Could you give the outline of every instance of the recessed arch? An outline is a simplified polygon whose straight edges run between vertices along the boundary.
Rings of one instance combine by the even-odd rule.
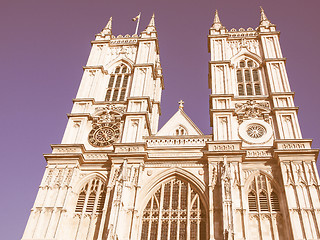
[[[73,192],[78,194],[81,190],[84,185],[91,180],[95,178],[101,179],[104,183],[105,184],[109,183],[108,182],[108,178],[104,175],[99,172],[93,172],[89,174],[82,179],[74,186],[73,191]]]
[[[184,169],[180,168],[172,168],[163,171],[155,176],[152,177],[152,180],[142,187],[137,203],[141,203],[137,207],[140,211],[146,204],[146,199],[150,198],[150,197],[155,191],[158,184],[162,182],[166,179],[172,176],[177,176],[177,177],[189,182],[194,185],[196,189],[200,194],[200,196],[207,211],[209,205],[205,204],[208,202],[207,195],[205,194],[205,190],[206,188],[204,182],[202,181],[196,176],[192,173]]]
[[[260,65],[262,64],[262,58],[258,55],[250,51],[246,48],[242,48],[238,53],[233,56],[230,60],[231,65],[234,67],[238,61],[239,62],[242,59],[246,57],[251,59],[255,61]]]
[[[281,192],[280,189],[281,189],[278,183],[276,182],[271,174],[265,171],[261,170],[255,172],[250,175],[249,176],[246,180],[244,184],[244,191],[247,195],[250,191],[250,189],[249,188],[251,183],[254,179],[255,177],[259,175],[263,175],[266,176],[272,185],[275,191],[279,194]]]
[[[128,58],[127,58],[123,56],[120,56],[116,58],[110,62],[106,65],[105,66],[104,68],[109,72],[107,73],[111,73],[113,69],[115,69],[117,65],[123,64],[128,65],[126,66],[130,69],[130,73],[132,73],[133,65],[134,67],[134,62]]]
[[[187,171],[180,169],[173,169],[162,172],[152,184],[149,184],[149,190],[140,205],[140,224],[141,228],[139,231],[141,240],[150,239],[186,239],[188,235],[190,239],[206,239],[207,230],[206,221],[208,213],[204,195],[204,189],[200,190],[198,184],[191,179]],[[141,196],[144,195],[142,190]]]

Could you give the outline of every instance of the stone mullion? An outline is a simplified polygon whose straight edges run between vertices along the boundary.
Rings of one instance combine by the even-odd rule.
[[[312,198],[310,189],[311,183],[312,182],[309,182],[306,174],[308,169],[305,162],[303,160],[302,164],[304,171],[304,176],[307,182],[307,189],[309,202],[310,204],[312,217],[314,224],[317,237],[318,238],[320,238],[319,227],[319,226],[316,215],[315,210],[314,204]],[[314,174],[313,172],[312,174]]]
[[[178,200],[177,215],[178,219],[177,217],[177,239],[179,239],[180,232],[180,228],[181,216],[180,217],[181,213],[181,207],[180,209],[181,203],[181,183],[183,182],[179,181],[178,180],[179,185],[178,192],[179,193],[178,196]]]
[[[272,237],[273,239],[277,239],[276,234],[275,236],[276,223],[274,223],[274,220],[272,216],[272,210],[273,212],[271,201],[271,191],[272,193],[271,183],[267,177],[266,180],[267,195],[268,207],[269,205],[270,220],[270,227],[272,231],[272,233],[271,231]]]
[[[158,227],[157,239],[161,239],[161,235],[162,223],[162,213],[164,197],[164,185],[166,184],[162,184],[161,187],[160,193],[159,206]]]
[[[191,226],[190,228],[191,224],[190,217],[191,211],[190,211],[192,207],[191,204],[191,188],[189,183],[187,183],[187,226],[186,239],[190,239],[190,232]]]
[[[98,188],[95,194],[96,194],[95,199],[94,205],[92,213],[92,217],[90,218],[89,229],[88,227],[87,237],[85,238],[90,239],[91,239],[90,235],[92,231],[94,222],[94,219],[97,218],[98,213],[97,212],[97,206],[101,192],[101,187],[102,189],[104,182],[103,184],[102,180],[99,180],[98,184]]]
[[[174,180],[171,180],[170,183],[170,195],[169,200],[170,198],[169,203],[169,214],[168,229],[168,235],[170,239],[171,222],[172,222],[172,198],[173,184]]]
[[[260,240],[264,239],[263,238],[262,236],[261,223],[261,215],[260,208],[261,210],[260,205],[260,197],[259,199],[260,192],[258,187],[258,183],[256,175],[254,178],[256,191],[256,197],[258,212],[257,217],[258,221],[259,231]]]
[[[100,222],[98,238],[96,239],[101,240],[102,238],[102,236],[104,229],[105,222],[107,213],[108,205],[112,189],[109,185],[108,187],[107,185],[106,196],[103,209],[102,214],[101,220]]]
[[[150,239],[151,237],[151,231],[152,221],[153,217],[152,219],[153,212],[153,208],[154,196],[152,196],[151,199],[150,212],[149,219],[148,223],[149,221],[148,228],[148,240],[152,240]]]
[[[92,180],[91,180],[88,185],[86,192],[86,196],[83,207],[79,220],[79,222],[77,228],[75,240],[76,238],[77,240],[79,232],[82,221],[84,217],[87,205],[88,199],[90,195],[91,192]]]

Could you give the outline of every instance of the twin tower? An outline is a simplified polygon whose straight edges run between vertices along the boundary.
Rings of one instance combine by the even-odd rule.
[[[212,135],[204,135],[185,113],[181,102],[178,110],[168,122],[158,131],[158,120],[161,113],[160,102],[164,84],[159,55],[159,48],[154,16],[144,31],[139,35],[112,36],[112,18],[102,31],[96,35],[81,82],[66,128],[61,144],[52,145],[52,153],[43,155],[48,163],[22,239],[27,240],[159,240],[286,239],[320,239],[320,197],[319,180],[316,164],[318,150],[311,148],[311,140],[302,138],[297,115],[298,108],[293,104],[294,93],[291,91],[279,42],[279,33],[261,8],[261,20],[257,28],[227,30],[221,23],[216,12],[208,37],[209,60],[210,116]]]

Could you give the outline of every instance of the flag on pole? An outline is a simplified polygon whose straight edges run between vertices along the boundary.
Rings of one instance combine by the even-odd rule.
[[[135,18],[132,18],[132,21],[136,21],[136,20],[140,19],[141,12],[140,14],[139,12],[139,16],[138,14]]]

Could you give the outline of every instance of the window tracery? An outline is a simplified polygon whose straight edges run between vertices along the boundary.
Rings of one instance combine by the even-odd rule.
[[[106,194],[106,187],[104,183],[101,179],[97,178],[94,178],[83,186],[79,194],[75,210],[75,213],[81,214],[88,213],[93,214],[97,214],[101,213],[104,207],[105,198]]]
[[[238,96],[243,96],[262,95],[261,84],[261,77],[260,71],[261,73],[261,68],[259,68],[258,64],[252,60],[247,58],[246,58],[238,62],[238,63],[236,71],[237,84],[238,88]]]
[[[174,177],[167,181],[162,183],[158,189],[150,199],[143,212],[141,236],[141,240],[156,240],[193,239],[195,240],[206,239],[205,218],[205,211],[198,193],[194,190],[190,184]]]
[[[249,212],[279,212],[280,210],[280,206],[277,194],[276,193],[273,189],[269,179],[264,175],[260,174],[254,178],[250,185],[248,193],[248,202]]]
[[[130,75],[130,70],[126,65],[122,64],[115,68],[113,72],[110,76],[109,82],[108,84],[106,96],[105,100],[108,101],[124,101],[124,100],[126,96],[127,86],[129,81]]]

